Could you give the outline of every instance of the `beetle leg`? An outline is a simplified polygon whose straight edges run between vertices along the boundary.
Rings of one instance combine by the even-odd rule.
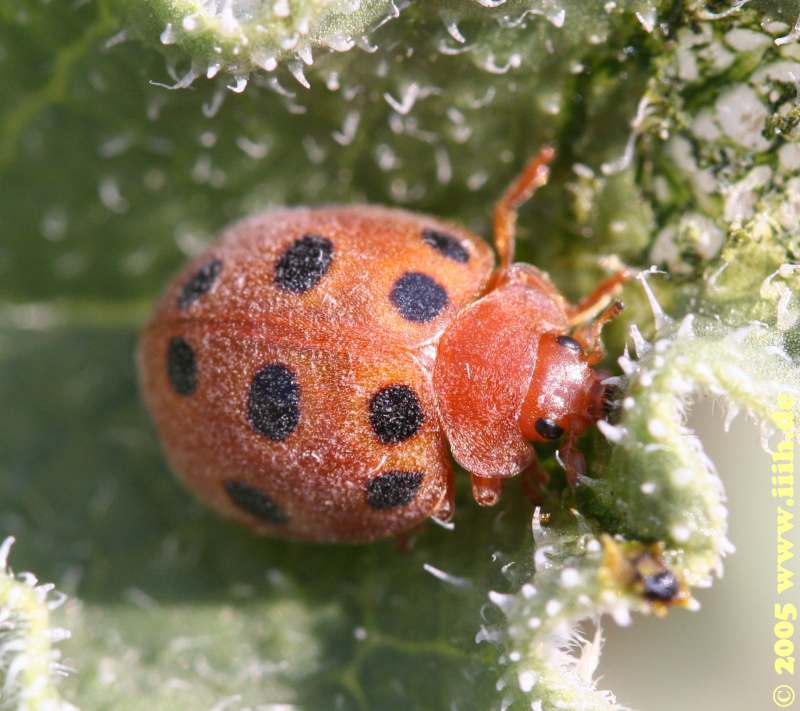
[[[521,173],[507,189],[495,206],[494,213],[494,241],[499,260],[499,269],[505,269],[511,264],[514,254],[515,231],[517,218],[517,210],[521,205],[532,197],[536,190],[546,184],[549,173],[548,165],[552,162],[555,156],[555,150],[549,146],[544,146],[526,165]]]
[[[529,465],[521,472],[523,492],[534,506],[541,505],[544,500],[544,490],[549,481],[550,477],[549,473],[541,467],[537,458],[535,456]]]
[[[587,355],[587,361],[590,366],[594,366],[602,360],[605,354],[600,336],[603,326],[609,321],[615,318],[623,310],[624,306],[621,301],[616,301],[607,306],[597,319],[591,323],[578,330],[574,335],[575,339],[582,345]]]
[[[438,505],[437,509],[432,514],[438,521],[447,522],[451,520],[455,512],[455,481],[452,468],[448,469],[445,493]]]
[[[635,276],[635,270],[625,267],[601,282],[590,294],[582,299],[576,304],[567,307],[567,317],[571,326],[579,325],[586,322],[608,305],[609,301],[619,290],[623,284]]]
[[[586,475],[587,471],[585,459],[583,453],[577,448],[578,432],[572,430],[567,433],[564,444],[557,450],[557,459],[565,471],[567,481],[571,487],[575,487],[580,477]]]
[[[483,477],[475,474],[471,474],[472,491],[475,501],[482,506],[492,506],[498,503],[501,496],[503,481],[503,477]]]

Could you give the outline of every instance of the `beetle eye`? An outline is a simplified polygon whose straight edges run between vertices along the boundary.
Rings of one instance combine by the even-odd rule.
[[[534,425],[536,432],[545,439],[550,440],[555,440],[562,436],[565,431],[552,420],[548,418],[538,418]]]
[[[556,337],[556,342],[560,345],[576,353],[581,354],[583,350],[579,342],[575,339],[569,336],[565,335],[561,335]]]

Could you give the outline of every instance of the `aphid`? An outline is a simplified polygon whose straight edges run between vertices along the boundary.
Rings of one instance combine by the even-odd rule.
[[[669,606],[687,606],[691,604],[692,599],[686,584],[665,564],[663,544],[658,543],[647,545],[631,541],[619,542],[606,534],[602,538],[604,561],[601,577],[605,585],[621,588],[629,593],[635,593],[650,603],[655,614],[664,614]]]
[[[546,147],[530,162],[494,208],[494,235],[499,267],[487,243],[465,229],[425,215],[377,206],[304,207],[271,211],[237,223],[172,282],[141,337],[139,360],[143,393],[172,466],[198,496],[223,513],[271,535],[320,541],[366,541],[406,532],[431,516],[447,521],[454,513],[454,485],[450,455],[470,473],[475,499],[484,506],[497,502],[504,478],[537,471],[533,443],[561,440],[558,454],[572,484],[586,468],[576,444],[577,437],[608,410],[602,374],[592,368],[601,358],[600,327],[620,311],[619,301],[604,308],[629,273],[617,272],[577,305],[568,303],[544,273],[529,265],[512,263],[517,209],[546,181],[554,150]]]

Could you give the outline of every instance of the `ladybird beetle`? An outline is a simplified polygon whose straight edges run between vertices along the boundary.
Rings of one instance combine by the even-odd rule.
[[[517,208],[546,182],[554,151],[547,146],[528,163],[494,208],[494,237],[499,266],[485,241],[465,229],[422,214],[376,206],[303,207],[270,211],[234,224],[171,283],[140,338],[139,367],[143,395],[172,467],[196,494],[222,513],[270,535],[318,541],[364,542],[405,532],[431,517],[447,521],[454,512],[454,484],[450,454],[471,476],[474,498],[482,505],[496,503],[504,478],[538,471],[532,443],[560,440],[559,457],[572,484],[586,469],[575,440],[605,413],[607,394],[602,381],[607,375],[592,368],[601,359],[600,328],[621,309],[619,301],[606,306],[630,273],[617,272],[577,305],[569,304],[544,273],[529,265],[512,263]]]

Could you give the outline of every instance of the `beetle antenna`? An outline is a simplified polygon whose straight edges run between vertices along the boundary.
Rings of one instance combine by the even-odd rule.
[[[620,397],[623,391],[619,384],[615,383],[604,383],[602,387],[601,400],[601,413],[603,419],[613,424],[617,419],[621,409],[621,402]]]

